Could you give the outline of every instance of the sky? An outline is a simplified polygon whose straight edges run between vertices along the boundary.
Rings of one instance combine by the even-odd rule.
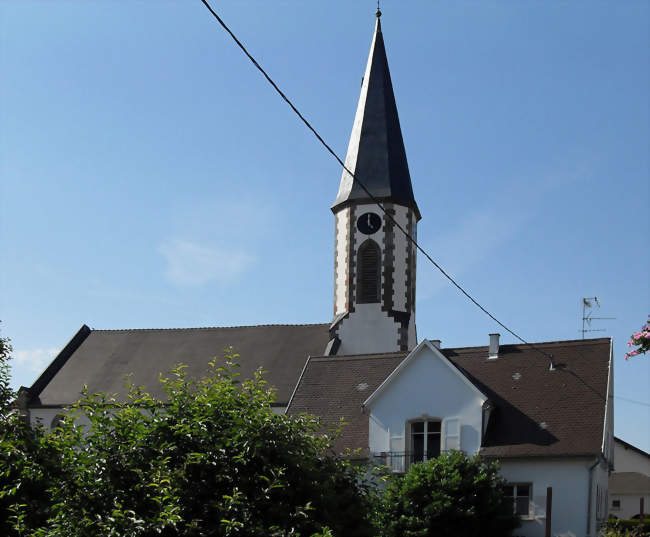
[[[329,208],[336,196],[341,170],[212,18],[200,1],[3,1],[0,10],[0,334],[13,340],[13,386],[29,385],[83,324],[99,329],[152,328],[329,322],[332,316],[334,220]],[[650,5],[645,1],[382,1],[382,25],[414,190],[422,215],[417,236],[424,248],[495,316],[530,342],[581,338],[582,298],[597,296],[601,306],[592,315],[615,319],[592,322],[589,336],[614,338],[615,435],[650,452],[650,355],[625,360],[628,337],[644,323],[650,311],[648,228],[650,112]],[[287,1],[213,0],[216,10],[341,157],[345,155],[372,35],[376,6],[373,0]],[[487,345],[489,332],[501,332],[503,344],[516,341],[468,301],[420,256],[417,275],[417,337],[442,340],[443,347]]]

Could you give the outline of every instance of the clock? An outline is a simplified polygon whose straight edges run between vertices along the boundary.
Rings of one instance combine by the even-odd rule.
[[[357,223],[357,227],[360,232],[364,234],[369,235],[373,234],[380,229],[382,224],[380,216],[374,213],[368,212],[363,214],[358,218]]]

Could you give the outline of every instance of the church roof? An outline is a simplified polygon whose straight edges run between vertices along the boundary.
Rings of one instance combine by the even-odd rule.
[[[87,385],[91,393],[124,393],[125,375],[132,375],[130,380],[136,385],[141,385],[154,396],[163,397],[164,392],[158,378],[160,373],[166,374],[179,363],[186,364],[189,377],[200,378],[208,369],[208,362],[215,357],[222,357],[225,349],[231,346],[238,355],[239,371],[243,379],[250,378],[259,367],[266,371],[265,379],[277,390],[277,404],[286,405],[294,388],[308,356],[322,354],[329,339],[328,324],[307,324],[303,325],[275,325],[174,329],[94,330],[84,326],[29,389],[30,406],[63,406],[78,400],[82,385]]]
[[[345,165],[376,199],[398,203],[413,208],[419,218],[420,214],[414,197],[386,53],[380,20],[378,16],[355,118],[349,144]],[[353,201],[371,200],[368,195],[345,169],[342,176],[338,195],[332,207],[332,211],[342,207]]]
[[[599,339],[536,343],[537,348],[553,354],[557,369],[550,372],[548,359],[526,345],[500,345],[498,359],[488,360],[488,347],[474,347],[442,349],[442,353],[495,405],[482,443],[481,454],[498,458],[542,456],[588,456],[600,453],[602,446],[611,339]],[[343,435],[336,447],[340,450],[363,448],[367,454],[368,440],[368,417],[361,404],[390,374],[408,353],[382,355],[342,356],[309,359],[287,411],[290,415],[305,412],[321,416],[326,423],[337,423],[342,419],[349,424],[343,431]]]

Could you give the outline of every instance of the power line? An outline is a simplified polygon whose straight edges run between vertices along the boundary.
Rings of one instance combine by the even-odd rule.
[[[242,51],[262,74],[269,83],[325,148],[336,160],[341,166],[353,179],[391,222],[396,227],[402,232],[409,242],[413,244],[431,264],[477,307],[501,327],[520,341],[549,359],[552,368],[554,366],[553,355],[545,352],[523,338],[500,321],[474,298],[443,269],[392,216],[358,178],[347,168],[345,164],[332,148],[325,141],[321,136],[254,58],[206,0],[200,0],[223,28],[231,37]]]
[[[648,407],[650,407],[650,403],[645,402],[633,399],[620,396],[613,396],[617,399],[618,399],[631,403],[642,405]]]

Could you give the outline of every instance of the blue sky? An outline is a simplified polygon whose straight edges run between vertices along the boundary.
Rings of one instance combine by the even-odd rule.
[[[340,169],[272,91],[199,2],[96,2],[5,2],[0,5],[0,242],[2,249],[0,308],[3,335],[14,340],[14,385],[28,385],[84,322],[94,328],[173,327],[328,322],[333,312],[333,218],[329,208],[337,193]],[[649,5],[646,1],[606,2],[444,2],[384,0],[382,22],[414,189],[423,216],[417,232],[424,247],[496,316],[532,342],[579,338],[582,296],[599,296],[602,315],[617,319],[593,325],[604,330],[590,335],[614,337],[616,434],[650,452],[650,356],[625,361],[626,342],[650,314],[649,259],[647,243],[649,184]],[[346,150],[374,24],[373,1],[273,2],[230,0],[213,5],[339,154]],[[419,258],[417,326],[419,338],[441,339],[444,346],[485,345],[496,326]],[[504,343],[515,341],[501,330]]]

